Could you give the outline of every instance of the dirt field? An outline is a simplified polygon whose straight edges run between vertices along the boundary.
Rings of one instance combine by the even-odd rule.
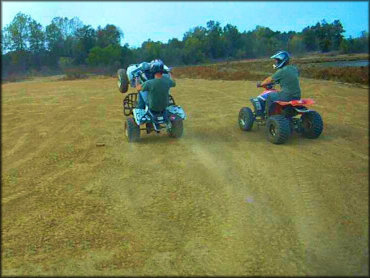
[[[273,145],[266,140],[263,128],[242,133],[237,124],[239,108],[249,105],[249,98],[259,93],[252,81],[214,81],[179,79],[171,94],[187,113],[184,136],[178,140],[170,138],[165,134],[143,134],[141,142],[128,144],[124,137],[122,98],[113,78],[63,81],[47,79],[2,85],[2,275],[301,275],[367,275],[369,270],[368,227],[368,147],[368,89],[327,81],[301,79],[303,97],[313,97],[317,103],[313,108],[323,116],[325,130],[319,139],[311,140],[295,135],[284,145]],[[96,143],[106,143],[102,148]]]

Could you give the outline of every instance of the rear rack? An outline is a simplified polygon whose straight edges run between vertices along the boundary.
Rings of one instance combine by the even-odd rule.
[[[138,99],[138,93],[130,93],[124,98],[123,103],[123,112],[125,116],[128,116],[133,115],[133,109],[136,108]],[[173,97],[171,96],[173,95],[169,95],[169,105],[176,105]]]

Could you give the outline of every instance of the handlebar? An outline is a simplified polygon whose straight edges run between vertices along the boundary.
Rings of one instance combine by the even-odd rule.
[[[266,89],[272,89],[273,88],[275,84],[273,83],[266,84],[262,86],[261,83],[262,82],[257,82],[257,88],[262,87]]]

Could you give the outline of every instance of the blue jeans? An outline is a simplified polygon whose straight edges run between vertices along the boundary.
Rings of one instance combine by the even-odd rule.
[[[138,103],[137,108],[144,109],[145,109],[145,105],[148,105],[148,92],[146,91],[142,91],[138,93]]]

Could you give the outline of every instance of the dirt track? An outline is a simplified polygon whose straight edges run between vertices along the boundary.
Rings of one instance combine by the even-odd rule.
[[[122,98],[116,87],[116,79],[92,79],[66,82],[25,82],[2,85],[2,225],[3,231],[2,262],[3,274],[104,275],[368,275],[368,90],[333,82],[302,79],[303,97],[313,97],[318,104],[313,108],[323,116],[325,130],[319,139],[311,140],[295,135],[284,145],[273,145],[266,140],[263,128],[242,133],[237,124],[238,111],[243,106],[250,106],[249,98],[259,93],[252,81],[213,81],[181,79],[171,93],[187,113],[184,136],[178,140],[170,138],[165,134],[143,134],[140,143],[126,143],[123,127]],[[99,142],[105,143],[105,147],[96,147]]]

